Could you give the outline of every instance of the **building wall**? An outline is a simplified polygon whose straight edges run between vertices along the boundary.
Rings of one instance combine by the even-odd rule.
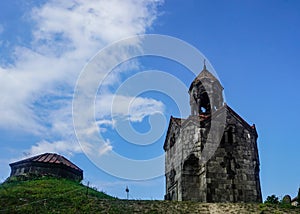
[[[167,143],[165,160],[166,180],[166,199],[173,200],[188,200],[206,202],[261,202],[261,193],[259,179],[259,160],[256,141],[257,137],[256,131],[247,124],[232,112],[228,111],[227,114],[225,131],[220,144],[211,158],[205,163],[201,161],[204,155],[203,148],[213,148],[219,140],[214,133],[215,130],[210,130],[210,123],[202,124],[196,122],[191,119],[182,126],[179,126],[175,123],[171,124],[169,132],[166,141]],[[208,137],[207,135],[208,131],[213,133]]]
[[[240,121],[232,114],[228,113],[227,118],[227,124],[221,143],[213,157],[207,162],[207,183],[208,187],[207,202],[261,202],[261,192],[259,180],[259,160],[256,142],[256,132]]]
[[[34,163],[24,163],[16,165],[11,166],[11,177],[14,176],[24,175],[43,176],[53,176],[61,178],[65,178],[77,181],[81,181],[83,178],[83,173],[69,167],[60,164],[42,163],[36,163],[32,162]]]
[[[175,125],[171,128],[169,135],[169,146],[166,152],[165,160],[166,174],[166,192],[167,194],[166,199],[175,200],[188,200],[199,201],[199,198],[204,201],[206,197],[205,191],[206,187],[205,170],[205,165],[201,165],[199,159],[200,152],[201,148],[201,142],[199,142],[200,136],[200,127],[191,122],[184,127],[179,127]],[[171,137],[175,135],[175,143],[171,143]],[[172,170],[175,175],[172,179]]]
[[[168,139],[166,140],[169,142],[167,152],[165,156],[165,162],[166,190],[166,194],[165,198],[169,200],[180,200],[181,198],[180,178],[181,166],[181,154],[182,146],[180,142],[181,140],[179,137],[179,133],[180,129],[174,124],[171,128],[170,134]]]

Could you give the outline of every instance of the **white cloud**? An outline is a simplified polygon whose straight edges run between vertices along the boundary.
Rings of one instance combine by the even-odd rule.
[[[98,119],[96,122],[98,129],[95,131],[105,132],[107,131],[107,127],[111,127],[114,128],[115,124],[115,120],[111,119]]]
[[[164,111],[164,104],[161,102],[154,99],[138,97],[135,97],[130,104],[129,113],[129,117],[130,121],[136,122],[140,122],[144,119],[143,118],[149,115],[155,115],[153,114],[161,113],[161,115]]]
[[[81,153],[82,149],[89,154],[96,154],[94,153],[98,151],[98,155],[102,155],[112,150],[112,146],[110,141],[108,139],[104,142],[103,142],[99,148],[98,146],[96,151],[92,144],[91,144],[87,142],[80,144],[75,140],[70,140],[68,141],[56,141],[52,142],[44,141],[37,142],[36,144],[32,145],[30,149],[25,152],[31,156],[32,156],[44,153],[46,152],[55,153],[61,154],[67,156],[65,157],[69,157],[71,156],[75,153]]]
[[[111,126],[113,127],[115,123],[115,121],[114,120],[102,119],[104,120],[99,120],[97,121],[97,125],[102,126],[102,125]]]
[[[0,109],[1,113],[0,128],[13,129],[18,129],[43,136],[47,133],[63,140],[51,142],[51,136],[47,136],[49,141],[40,141],[30,149],[33,154],[46,151],[61,152],[80,152],[79,145],[66,141],[73,136],[71,113],[71,94],[81,69],[90,57],[98,50],[111,42],[131,35],[145,33],[147,28],[151,26],[157,15],[156,6],[162,2],[158,0],[91,0],[87,1],[81,0],[68,1],[50,0],[40,7],[32,9],[31,18],[34,22],[34,26],[32,30],[33,40],[26,47],[15,47],[14,53],[14,64],[7,66],[0,64]],[[146,115],[141,110],[132,120],[138,120]],[[108,142],[106,150],[111,149]],[[152,100],[152,106],[157,105]],[[117,80],[117,77],[110,81]]]
[[[100,147],[98,151],[99,155],[102,155],[110,151],[112,151],[113,146],[112,148],[111,143],[109,140],[105,140],[107,141]],[[94,151],[93,152],[94,154]]]
[[[57,0],[52,0],[42,7],[35,10],[32,15],[38,24],[37,29],[34,34],[37,41],[41,40],[43,41],[48,38],[52,39],[54,35],[67,40],[78,47],[89,48],[85,45],[97,42],[102,42],[105,44],[127,36],[145,32],[148,27],[150,27],[153,21],[156,17],[156,11],[155,6],[161,1],[153,0],[130,0],[126,1],[118,0],[89,0],[91,1],[78,0],[69,2],[65,2]]]
[[[96,118],[99,120],[98,125],[114,125],[113,120],[107,120],[106,118],[113,118],[115,117],[127,119],[132,122],[140,122],[147,116],[152,115],[158,113],[164,113],[164,104],[160,101],[151,98],[135,97],[121,95],[107,94],[98,97],[96,104]]]
[[[53,142],[41,141],[32,146],[30,150],[28,152],[31,156],[44,153],[45,151],[49,152],[66,154],[67,156],[73,154],[71,153],[76,153],[81,152],[81,148],[79,144],[77,142],[65,141],[59,141]]]

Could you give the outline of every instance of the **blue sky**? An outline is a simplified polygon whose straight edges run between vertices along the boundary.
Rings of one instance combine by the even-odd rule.
[[[112,42],[133,35],[147,33],[162,34],[176,37],[189,43],[201,51],[213,66],[225,89],[226,102],[250,124],[255,123],[259,134],[258,142],[261,165],[261,184],[264,198],[268,195],[274,194],[281,196],[288,194],[295,196],[300,185],[300,173],[296,166],[300,158],[298,153],[299,149],[298,125],[300,104],[299,96],[300,62],[299,58],[300,44],[300,4],[296,1],[204,1],[156,0],[134,1],[73,1],[76,3],[62,3],[58,1],[42,1],[1,0],[0,7],[0,109],[2,113],[0,117],[0,177],[2,181],[9,176],[10,169],[8,163],[40,152],[57,152],[66,156],[83,169],[86,182],[112,195],[122,198],[126,197],[125,187],[129,186],[131,199],[163,199],[164,191],[164,176],[144,181],[131,181],[112,176],[104,172],[89,160],[78,143],[74,132],[72,120],[72,98],[77,78],[86,64],[99,50]],[[182,66],[169,60],[155,57],[143,57],[118,66],[108,77],[104,88],[99,91],[96,102],[98,125],[106,143],[103,153],[113,151],[136,160],[147,159],[162,155],[165,129],[161,130],[163,134],[152,145],[142,146],[128,143],[117,131],[109,114],[111,97],[125,81],[145,70],[160,70],[178,77],[187,88],[195,76]],[[129,110],[125,108],[116,109],[117,117],[128,117],[133,127],[141,134],[151,130],[148,119],[163,116],[168,124],[169,115],[180,115],[175,101],[168,96],[157,92],[149,91],[140,94]],[[133,97],[123,96],[120,101],[126,106]],[[132,86],[138,87],[138,83]]]

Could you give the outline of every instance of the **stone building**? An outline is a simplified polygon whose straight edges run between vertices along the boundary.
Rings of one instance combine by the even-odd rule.
[[[23,175],[36,177],[43,176],[52,176],[61,178],[65,178],[77,181],[81,181],[83,178],[83,171],[77,166],[64,157],[60,155],[51,153],[46,153],[40,155],[9,164],[11,168],[11,172],[10,177],[17,176],[21,176]]]
[[[294,206],[298,206],[298,197],[296,197],[291,200],[291,205]]]
[[[190,116],[185,119],[171,117],[164,145],[165,155],[166,200],[188,200],[204,202],[261,202],[262,198],[259,175],[260,167],[257,143],[258,134],[254,125],[250,125],[223,101],[223,88],[217,78],[209,72],[204,63],[204,68],[191,84],[189,89],[191,112]]]

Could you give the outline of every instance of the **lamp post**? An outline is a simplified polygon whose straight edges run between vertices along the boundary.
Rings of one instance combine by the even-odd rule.
[[[127,195],[127,201],[129,198],[129,189],[127,185],[125,190]]]

